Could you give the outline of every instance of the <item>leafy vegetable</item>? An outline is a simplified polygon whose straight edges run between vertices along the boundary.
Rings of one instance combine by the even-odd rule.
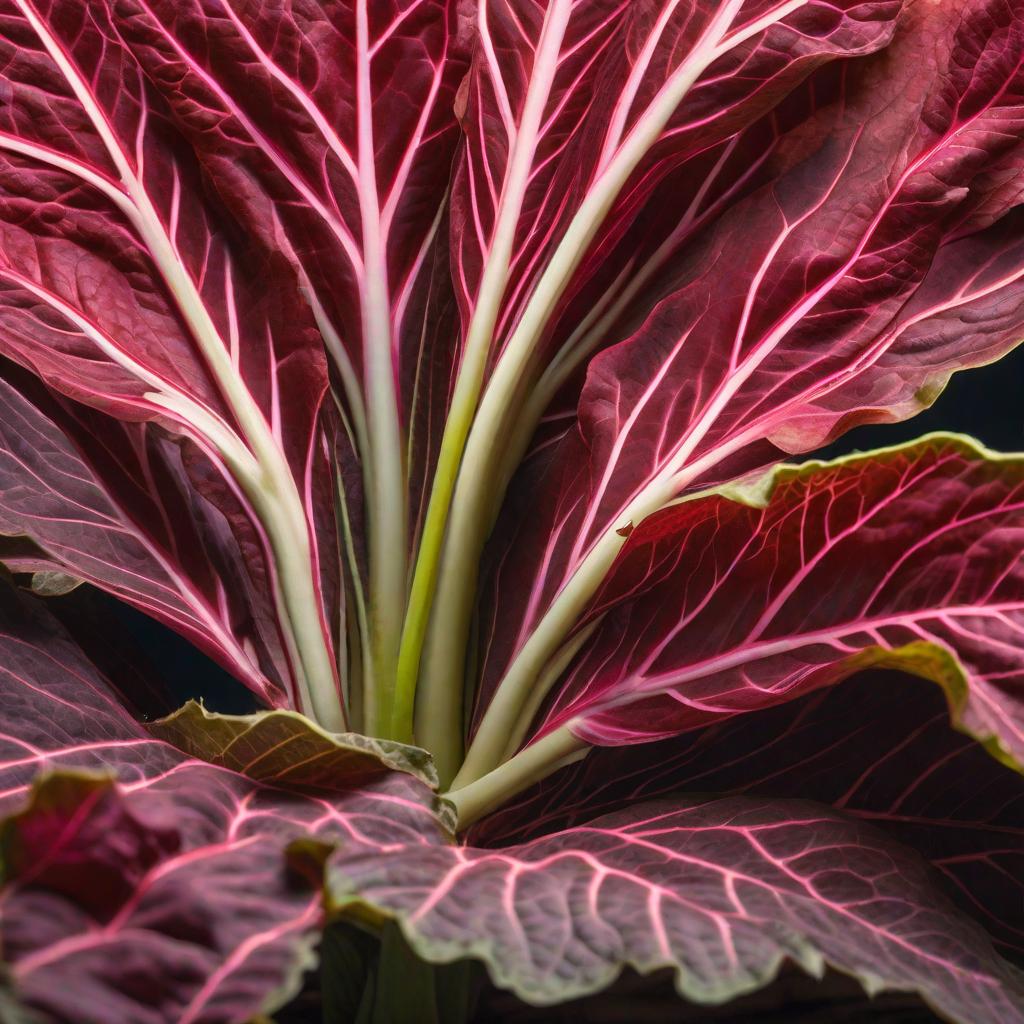
[[[787,957],[815,975],[829,963],[859,977],[867,990],[911,987],[954,1018],[999,1022],[1012,1018],[1021,1001],[1024,977],[992,952],[987,937],[937,896],[921,863],[868,829],[805,802],[734,797],[696,803],[675,797],[670,805],[654,803],[598,818],[581,827],[499,851],[415,848],[385,858],[342,851],[330,868],[329,885],[341,896],[350,891],[399,915],[414,944],[426,957],[443,961],[466,955],[484,955],[497,982],[540,1004],[590,992],[610,982],[624,963],[646,972],[672,966],[680,994],[700,1002],[718,1002],[763,984]]]
[[[818,976],[828,964],[877,989],[911,990],[954,1021],[1024,1022],[1024,928],[1019,885],[1024,847],[1024,564],[1024,462],[950,433],[830,462],[785,463],[864,423],[902,421],[933,402],[953,373],[1001,358],[1024,336],[1024,17],[1005,0],[96,0],[4,0],[0,17],[0,559],[11,579],[1,582],[0,1007],[42,1021],[246,1021],[275,1012],[307,983],[321,926],[338,919],[323,947],[323,1006],[368,1018],[469,1017],[469,972],[437,965],[483,959],[493,982],[541,1005],[601,989],[624,968],[673,970],[682,997],[716,1003],[769,982],[785,959]],[[183,635],[249,688],[258,709],[229,717],[193,701],[166,717],[158,650],[136,665],[133,639],[95,625],[89,588],[101,588]],[[393,999],[399,976],[423,998]]]
[[[351,836],[389,846],[404,836],[417,843],[442,828],[427,781],[410,769],[396,772],[397,759],[362,752],[354,771],[338,772],[329,786],[313,760],[291,762],[287,789],[261,769],[262,781],[182,753],[134,721],[121,706],[116,693],[46,613],[5,589],[0,598],[0,683],[6,723],[0,751],[2,798],[9,815],[0,826],[4,884],[0,935],[12,985],[19,998],[49,1019],[108,1024],[123,1021],[239,1021],[277,1008],[299,987],[302,971],[314,962],[313,947],[321,915],[318,889],[287,873],[286,846],[294,838]],[[249,727],[248,768],[266,762],[276,750]],[[306,736],[295,732],[298,749],[324,742],[309,725]]]

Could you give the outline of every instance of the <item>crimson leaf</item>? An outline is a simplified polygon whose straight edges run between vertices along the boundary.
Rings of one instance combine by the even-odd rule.
[[[0,901],[0,936],[14,994],[49,1020],[101,1024],[157,1024],[168,1020],[230,1024],[276,1008],[297,990],[302,970],[311,965],[321,916],[318,889],[290,876],[285,854],[289,842],[307,835],[388,845],[442,839],[431,788],[409,771],[396,772],[368,748],[344,755],[359,769],[336,776],[331,788],[291,764],[292,788],[284,789],[193,758],[149,733],[126,714],[109,685],[46,613],[5,586],[0,594],[0,689],[4,711],[0,751],[0,784],[7,817],[0,828],[4,870]]]
[[[859,421],[903,418],[932,401],[953,370],[996,358],[1020,339],[1024,259],[1020,211],[992,164],[1020,162],[1019,132],[1005,130],[1020,121],[1023,34],[1006,4],[994,3],[961,11],[918,4],[906,13],[892,47],[850,70],[842,97],[793,131],[778,158],[778,176],[724,214],[689,250],[677,273],[675,291],[658,304],[632,337],[594,357],[580,401],[578,427],[567,434],[541,477],[524,479],[525,493],[496,532],[492,592],[483,639],[483,707],[499,684],[506,700],[532,686],[600,585],[633,527],[678,495],[762,465],[785,451],[807,451]],[[489,746],[502,715],[492,711],[481,746]]]
[[[1024,976],[995,954],[986,935],[939,893],[921,860],[869,827],[810,802],[750,798],[692,799],[683,797],[607,815],[572,829],[499,850],[452,847],[398,851],[385,859],[347,846],[331,857],[328,883],[340,909],[353,900],[396,915],[413,947],[427,960],[446,962],[470,955],[483,957],[497,983],[540,1005],[604,988],[627,963],[643,972],[673,967],[679,993],[699,1002],[720,1002],[765,983],[787,957],[815,975],[828,963],[858,977],[868,990],[915,988],[937,1009],[957,1019],[992,1024],[1024,1020]]]

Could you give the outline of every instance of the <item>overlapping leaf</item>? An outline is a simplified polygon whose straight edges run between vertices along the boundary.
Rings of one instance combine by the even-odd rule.
[[[382,768],[378,781],[327,799],[289,794],[180,754],[133,724],[66,638],[7,593],[5,635],[5,792],[9,805],[22,803],[28,781],[42,764],[61,770],[39,785],[30,807],[9,818],[2,831],[8,872],[0,921],[17,996],[57,1021],[236,1020],[285,996],[306,953],[319,902],[306,889],[284,886],[282,843],[308,832],[342,841],[329,866],[336,899],[355,897],[378,912],[398,913],[418,950],[431,959],[484,955],[499,980],[538,1002],[593,989],[630,961],[641,967],[677,966],[682,990],[694,998],[717,999],[766,981],[784,955],[817,972],[825,960],[858,973],[869,985],[913,987],[958,1020],[1011,1022],[1021,1016],[1019,980],[992,952],[985,935],[943,900],[916,859],[874,832],[807,803],[767,803],[751,798],[677,806],[660,822],[608,820],[502,852],[446,846],[428,789],[412,776]],[[123,788],[74,772],[101,766],[118,771]],[[572,893],[579,891],[581,913],[568,915]],[[534,939],[531,958],[520,943],[527,934]],[[252,739],[251,722],[238,735]],[[636,894],[646,910],[636,917]],[[258,884],[261,901],[248,898]]]
[[[104,588],[174,628],[223,664],[271,705],[286,701],[287,661],[274,620],[269,583],[259,560],[249,564],[244,555],[258,539],[227,527],[222,516],[194,493],[178,448],[134,423],[119,425],[79,409],[75,413],[36,388],[35,395],[48,415],[29,399],[26,378],[21,376],[19,391],[0,379],[0,532],[33,540],[32,556],[5,552],[2,561],[19,571],[64,571]],[[235,579],[246,586],[226,588],[224,581],[232,565]]]
[[[752,716],[738,716],[698,731],[650,745],[594,749],[585,760],[551,777],[470,830],[468,839],[476,845],[494,847],[536,838],[584,823],[598,813],[607,813],[682,791],[743,793],[756,796],[813,799],[871,824],[921,853],[948,881],[947,892],[991,934],[1003,956],[1024,966],[1024,934],[1018,909],[1024,906],[1024,779],[989,756],[974,740],[953,729],[947,699],[930,683],[894,672],[868,671],[840,684]]]
[[[765,983],[787,957],[814,974],[831,964],[874,988],[913,989],[948,1017],[973,1024],[1024,1022],[1024,980],[992,947],[1017,958],[1023,935],[998,907],[1020,898],[1020,778],[1006,766],[1023,764],[1024,465],[953,438],[722,485],[866,420],[900,419],[929,403],[953,371],[1000,356],[1024,333],[1023,22],[1010,0],[698,0],[385,0],[0,0],[0,559],[50,593],[86,580],[138,606],[208,650],[269,704],[315,711],[323,730],[289,710],[228,719],[192,705],[144,730],[71,639],[28,599],[0,595],[1,989],[47,1019],[103,1024],[246,1020],[271,1011],[295,988],[321,914],[317,895],[292,872],[302,851],[324,857],[338,912],[393,916],[426,960],[484,958],[497,982],[540,1004],[599,989],[622,968],[671,968],[685,997],[716,1002]],[[481,684],[485,753],[463,769],[469,779],[553,736],[605,748],[473,829],[474,845],[453,846],[425,752],[348,733],[342,695],[370,727],[407,735],[416,685],[443,741],[456,736],[465,664]],[[494,538],[479,643],[465,649],[479,551],[509,479],[543,414],[549,415]],[[948,729],[939,691],[831,687],[862,666],[895,663],[944,686],[955,724],[998,758]],[[644,802],[680,789],[731,793]],[[489,775],[490,806],[508,795]]]
[[[870,53],[889,41],[899,2],[826,5],[813,2],[675,4],[663,0],[523,3],[518,0],[489,0],[476,6],[476,55],[466,90],[464,119],[467,137],[455,183],[453,217],[455,276],[467,325],[479,307],[501,299],[496,334],[500,349],[548,268],[559,274],[582,259],[589,244],[599,247],[618,235],[666,171],[750,124],[816,66],[833,59]],[[552,295],[555,301],[570,282],[563,278]],[[559,246],[568,246],[563,260],[551,258]]]
[[[889,42],[902,4],[742,3],[576,3],[558,0],[540,5],[500,1],[477,5],[477,46],[465,93],[466,143],[461,152],[452,198],[453,267],[464,326],[464,348],[422,550],[418,559],[402,667],[420,659],[420,630],[426,628],[420,692],[420,734],[437,751],[443,777],[455,770],[443,736],[460,729],[458,700],[446,697],[444,681],[460,672],[472,615],[471,600],[479,557],[508,482],[560,385],[604,341],[601,317],[640,270],[629,253],[622,267],[609,267],[609,256],[666,173],[702,155],[749,127],[822,63],[873,53]],[[543,541],[533,535],[525,545],[553,577],[560,565],[545,558]],[[520,610],[500,609],[501,632],[515,631]],[[542,611],[551,594],[538,598],[523,597],[531,613]],[[700,196],[678,196],[684,207],[670,213],[681,218]],[[535,523],[542,532],[553,526],[546,507]],[[437,552],[450,504],[451,513],[444,553]],[[581,323],[563,315],[566,303],[583,312]],[[487,677],[499,671],[488,649]],[[495,642],[503,649],[511,640],[505,634]],[[422,628],[428,604],[432,622]]]
[[[611,611],[547,709],[543,729],[570,720],[572,730],[598,744],[630,743],[682,731],[721,716],[757,710],[831,683],[871,664],[900,665],[945,687],[959,724],[1007,761],[1024,762],[1020,632],[1024,622],[1024,568],[1020,540],[1024,533],[1024,483],[1020,458],[990,457],[964,440],[937,434],[930,439],[869,456],[778,469],[762,485],[758,508],[722,495],[682,502],[653,516],[634,530],[606,587],[614,600],[632,591],[636,596]],[[605,610],[599,595],[593,612],[598,617]]]
[[[320,411],[327,383],[324,347],[294,272],[280,253],[250,244],[229,212],[210,201],[206,174],[172,111],[126,41],[131,13],[111,5],[15,0],[5,8],[0,38],[5,88],[0,114],[0,230],[4,255],[0,269],[4,355],[28,368],[56,391],[127,422],[153,422],[193,443],[202,455],[186,457],[187,473],[142,429],[132,432],[111,424],[109,448],[127,447],[137,481],[119,479],[119,466],[90,436],[82,440],[79,455],[109,500],[126,507],[141,499],[165,522],[177,517],[176,504],[189,504],[192,518],[219,520],[206,530],[230,530],[260,598],[242,610],[215,606],[208,619],[267,618],[259,603],[271,602],[269,653],[241,658],[247,624],[215,641],[187,626],[260,693],[284,688],[291,703],[309,709],[318,690],[325,719],[341,724],[333,641],[340,610],[335,528]],[[148,547],[164,547],[162,572],[188,577],[194,569],[158,535]],[[186,581],[176,589],[201,591],[206,602],[213,599],[206,581]],[[64,567],[87,577],[96,566],[75,558]],[[73,535],[50,544],[69,557]],[[246,661],[256,662],[271,680],[261,682]],[[204,499],[212,499],[219,512],[204,513]],[[59,534],[59,517],[52,518],[48,532]],[[104,438],[102,420],[89,424]]]
[[[873,829],[810,802],[751,798],[689,799],[682,797],[610,814],[573,829],[498,850],[453,847],[399,851],[384,859],[347,848],[332,856],[328,878],[336,901],[359,900],[397,916],[414,948],[425,958],[442,963],[469,955],[483,957],[496,981],[532,1003],[545,1004],[602,988],[627,964],[645,972],[672,967],[680,993],[699,1002],[719,1002],[766,983],[787,957],[816,975],[829,963],[860,978],[869,992],[885,988],[915,989],[950,1019],[978,1024],[1003,1024],[1024,1019],[1024,977],[994,953],[988,936],[944,898],[923,862]]]
[[[1009,4],[994,0],[967,9],[910,5],[892,47],[846,72],[841,102],[824,108],[785,140],[773,162],[780,175],[719,218],[677,268],[677,291],[660,303],[632,338],[593,359],[579,404],[579,429],[570,431],[542,475],[527,479],[495,541],[493,593],[486,619],[484,693],[488,694],[545,620],[578,615],[633,526],[674,495],[705,483],[726,479],[788,451],[807,451],[858,421],[903,418],[931,402],[953,370],[992,360],[1020,341],[1024,261],[1020,216],[1006,170],[1020,163],[1022,26]],[[534,672],[555,651],[537,642],[520,663]]]
[[[285,848],[294,839],[310,835],[374,845],[433,843],[443,839],[431,789],[412,774],[393,771],[366,748],[356,790],[340,775],[330,789],[321,778],[319,795],[278,788],[186,755],[130,720],[108,685],[52,620],[5,587],[2,593],[0,681],[4,707],[0,762],[3,805],[10,815],[0,831],[5,863],[0,915],[3,954],[15,996],[47,1020],[94,1024],[241,1021],[276,1008],[294,992],[311,953],[320,918],[320,893],[288,874]]]

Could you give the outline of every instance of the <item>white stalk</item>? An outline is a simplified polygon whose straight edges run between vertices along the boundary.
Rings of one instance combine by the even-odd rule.
[[[390,717],[393,700],[399,643],[406,600],[406,490],[392,345],[392,330],[386,257],[382,236],[374,150],[367,0],[360,0],[356,12],[357,42],[357,76],[358,172],[363,254],[363,292],[362,315],[363,347],[367,381],[367,435],[370,466],[368,483],[370,584],[369,621],[372,661],[364,678],[364,726],[371,735],[391,735]]]
[[[435,589],[449,506],[465,442],[475,413],[495,327],[507,284],[515,233],[530,176],[544,112],[558,64],[557,58],[572,9],[570,0],[554,0],[548,6],[535,60],[536,74],[531,78],[518,131],[506,115],[506,129],[514,135],[496,220],[444,432],[413,581],[409,615],[404,634],[399,686],[420,688],[416,700],[427,712],[416,722],[417,742],[434,752],[443,779],[455,770],[461,743],[463,693],[454,681],[463,679],[461,668],[449,676],[419,672],[424,640]],[[486,7],[481,4],[481,17],[486,17]],[[486,24],[481,37],[487,38]]]
[[[729,443],[686,466],[682,452],[642,489],[610,528],[599,537],[573,571],[509,666],[484,715],[453,786],[465,786],[500,764],[512,736],[523,735],[532,717],[531,710],[538,708],[560,674],[546,673],[546,667],[602,583],[626,540],[627,526],[636,524],[674,499],[679,492],[723,459],[749,442],[755,431],[744,431]],[[695,440],[684,448],[691,450],[697,445]]]

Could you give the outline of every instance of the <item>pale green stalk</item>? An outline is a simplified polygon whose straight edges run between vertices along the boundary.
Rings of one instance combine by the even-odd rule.
[[[461,734],[459,706],[447,693],[453,679],[462,679],[464,657],[481,553],[489,529],[496,488],[502,476],[501,455],[507,443],[510,413],[528,375],[537,344],[556,305],[630,175],[661,134],[675,110],[700,74],[724,51],[719,47],[740,5],[739,0],[729,0],[713,18],[700,42],[667,82],[626,137],[607,145],[600,171],[540,277],[520,319],[495,367],[466,440],[447,519],[447,542],[443,545],[426,639],[424,643],[419,685],[424,696],[422,742],[433,750],[435,742],[449,746],[451,736]],[[547,660],[567,633],[591,591],[589,578],[565,599],[565,616],[560,611],[539,647]],[[595,548],[592,564],[595,572],[610,565],[618,546],[612,537]],[[737,34],[729,45],[734,45],[764,26],[754,25]],[[786,10],[799,6],[804,0],[793,0]]]
[[[601,616],[577,631],[555,654],[545,666],[537,682],[520,709],[517,719],[509,732],[500,762],[508,761],[522,745],[545,699],[579,652],[594,634],[603,617]]]
[[[454,788],[444,796],[456,806],[459,830],[465,828],[532,784],[585,756],[590,747],[570,732],[568,725],[564,725],[531,744],[503,764],[479,779],[461,788]]]
[[[442,440],[416,562],[398,664],[398,690],[412,694],[422,682],[421,657],[437,580],[440,557],[446,534],[449,507],[464,447],[475,413],[495,327],[506,288],[517,222],[528,182],[540,126],[555,69],[557,55],[572,7],[566,0],[558,0],[549,6],[538,49],[537,66],[543,70],[531,81],[510,158],[488,256],[481,280]],[[433,752],[443,779],[452,776],[461,753],[462,665],[456,673],[442,679],[435,676],[417,697],[417,703],[428,711],[416,717],[416,741]]]
[[[592,597],[596,594],[628,536],[628,526],[637,524],[673,500],[692,481],[698,479],[721,460],[759,436],[755,427],[738,434],[729,443],[688,465],[688,460],[716,417],[719,406],[713,406],[699,419],[685,444],[593,544],[563,586],[509,666],[487,708],[453,786],[465,786],[500,764],[511,738],[523,735],[535,711],[559,676],[546,670]]]
[[[344,557],[348,564],[352,582],[351,597],[355,604],[356,615],[346,614],[345,618],[349,625],[349,646],[352,652],[349,671],[351,682],[348,708],[351,728],[360,732],[365,732],[363,703],[365,699],[365,676],[370,662],[368,617],[362,582],[353,542],[353,536],[345,493],[344,482],[341,473],[337,471],[338,504],[341,522],[340,527],[344,545]]]
[[[509,440],[501,459],[500,483],[495,496],[498,505],[512,476],[522,461],[544,414],[566,381],[607,338],[609,332],[633,300],[678,249],[683,240],[710,217],[733,192],[729,189],[702,213],[698,212],[718,174],[733,151],[738,140],[737,135],[724,149],[713,169],[706,177],[677,225],[639,270],[629,261],[561,347],[517,409]]]
[[[542,695],[539,683],[549,662],[604,579],[625,539],[612,530],[601,537],[557,596],[513,661],[490,701],[461,767],[452,784],[453,788],[465,787],[491,772],[499,765],[510,740],[521,726],[520,720],[524,707],[538,707]]]
[[[369,443],[369,468],[368,477],[369,593],[368,623],[371,642],[371,663],[365,676],[364,699],[365,728],[369,734],[409,741],[412,735],[391,736],[398,653],[406,596],[406,493],[401,441],[390,344],[390,323],[382,282],[368,285],[364,308],[364,328],[366,335]]]
[[[369,557],[369,627],[371,642],[371,663],[365,673],[364,698],[364,727],[370,735],[391,737],[398,650],[406,599],[406,488],[392,346],[392,329],[386,257],[381,233],[380,210],[376,178],[370,71],[369,17],[366,0],[361,0],[356,9],[357,56],[356,89],[359,193],[363,255],[363,287],[362,320],[364,361],[366,370],[369,477],[368,508]],[[412,735],[393,737],[407,742]]]

